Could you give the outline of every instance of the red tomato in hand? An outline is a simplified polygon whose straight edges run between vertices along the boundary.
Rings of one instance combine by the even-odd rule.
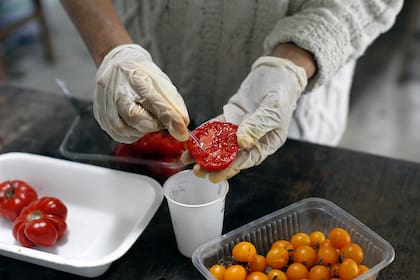
[[[0,183],[0,215],[12,221],[15,220],[20,213],[23,208],[33,201],[37,199],[38,195],[34,188],[25,182],[21,180],[11,180]]]
[[[176,158],[178,159],[185,150],[185,143],[177,140],[173,137],[166,131],[159,131],[146,134],[137,141],[131,144],[123,144],[121,143],[117,144],[114,150],[114,156],[130,157],[147,159]]]
[[[160,131],[156,132],[149,133],[140,138],[138,141],[131,144],[134,148],[135,152],[139,157],[152,158],[168,158],[170,157],[179,158],[185,149],[185,143],[181,142],[177,140],[173,137],[166,131]]]
[[[24,246],[30,248],[37,245],[44,246],[52,246],[63,236],[66,231],[67,227],[65,220],[67,216],[67,208],[61,200],[53,197],[43,197],[32,202],[24,208],[16,219],[13,224],[13,235],[17,241]]]
[[[118,157],[126,157],[130,158],[135,157],[135,153],[134,149],[131,144],[118,143],[115,147],[113,154]]]
[[[202,149],[196,141],[191,136],[187,142],[187,148],[195,159],[197,164],[204,169],[209,170],[220,170],[225,168],[230,165],[235,158],[239,149],[236,133],[238,126],[234,124],[226,122],[215,121],[205,123],[191,132],[197,138],[201,144]]]
[[[116,156],[133,158],[146,160],[144,163],[148,171],[155,176],[166,178],[178,172],[184,168],[180,161],[181,154],[186,150],[185,142],[180,142],[170,135],[166,130],[146,134],[137,141],[131,144],[126,144],[120,143],[116,145],[113,154]]]

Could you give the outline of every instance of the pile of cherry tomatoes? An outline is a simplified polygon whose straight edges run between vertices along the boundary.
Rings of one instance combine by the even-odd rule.
[[[233,247],[231,258],[221,260],[216,264],[209,268],[210,273],[218,280],[300,280],[304,279],[313,280],[348,280],[353,279],[368,270],[367,266],[363,264],[364,252],[360,246],[352,241],[350,234],[343,228],[336,227],[330,230],[327,235],[320,231],[314,231],[309,233],[299,232],[293,235],[290,240],[278,240],[272,244],[268,252],[264,255],[258,254],[256,248],[251,242],[245,241],[240,242]]]

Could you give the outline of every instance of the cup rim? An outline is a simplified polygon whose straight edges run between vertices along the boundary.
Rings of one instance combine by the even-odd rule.
[[[165,198],[175,204],[184,207],[192,208],[196,208],[205,207],[211,205],[220,201],[221,200],[225,199],[226,196],[229,190],[229,184],[227,180],[225,180],[219,183],[219,184],[223,184],[224,188],[222,195],[218,198],[212,201],[206,203],[198,204],[188,204],[179,202],[171,198],[167,193],[167,188],[168,182],[174,178],[174,177],[178,177],[183,175],[186,173],[193,173],[193,169],[188,169],[179,172],[173,175],[166,180],[163,185],[163,193]]]

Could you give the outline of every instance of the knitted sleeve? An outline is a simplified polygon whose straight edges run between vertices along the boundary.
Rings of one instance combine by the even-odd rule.
[[[264,44],[264,50],[267,55],[278,43],[292,42],[314,54],[317,65],[317,74],[309,81],[306,92],[324,83],[344,65],[348,62],[361,56],[372,41],[391,27],[402,6],[403,0],[295,0],[290,2],[288,16],[278,21],[274,28],[266,38]]]

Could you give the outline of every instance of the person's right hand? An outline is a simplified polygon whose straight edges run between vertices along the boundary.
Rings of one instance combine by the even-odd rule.
[[[189,123],[189,116],[184,101],[168,77],[153,61],[149,53],[139,45],[128,44],[116,47],[107,54],[98,69],[93,102],[93,109],[95,118],[99,124],[115,141],[125,143],[132,143],[147,133],[157,131],[166,128],[173,137],[180,141],[186,141],[189,136],[187,127]]]

